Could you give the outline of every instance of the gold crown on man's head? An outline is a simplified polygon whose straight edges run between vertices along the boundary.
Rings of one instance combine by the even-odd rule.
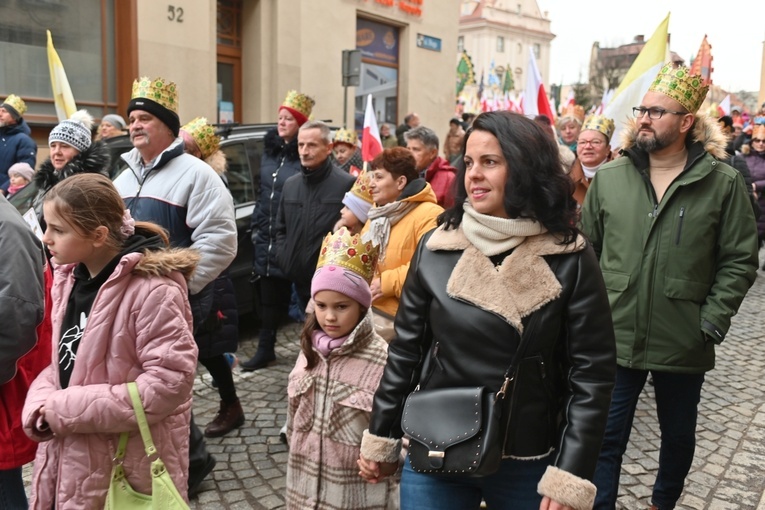
[[[350,130],[342,128],[337,130],[334,136],[334,143],[345,143],[356,147],[358,143],[358,138],[357,134],[354,130]]]
[[[207,158],[218,150],[220,145],[220,138],[215,132],[215,128],[209,124],[205,117],[197,117],[182,127],[181,129],[189,133],[196,143],[201,153],[203,159]]]
[[[178,115],[178,92],[177,85],[173,82],[160,78],[150,79],[147,77],[141,77],[133,82],[131,99],[141,98],[145,98],[155,102],[174,113]]]
[[[589,130],[597,131],[603,134],[610,141],[615,129],[615,125],[613,120],[603,115],[591,115],[585,120],[581,129],[582,131]]]
[[[27,111],[27,107],[24,101],[18,96],[14,94],[9,94],[3,102],[2,105],[9,106],[21,117]]]
[[[317,269],[327,265],[339,266],[352,271],[362,277],[368,284],[372,280],[378,257],[378,248],[373,246],[371,241],[364,243],[361,239],[360,234],[351,235],[345,226],[336,232],[327,234],[323,241],[318,260]]]
[[[668,62],[662,68],[649,88],[649,91],[659,92],[677,101],[689,112],[694,114],[698,111],[706,96],[709,89],[709,85],[704,85],[702,78],[697,75],[692,75],[689,69],[684,66],[679,66],[675,68],[673,62]]]
[[[311,98],[295,90],[290,90],[281,106],[289,108],[298,112],[306,118],[310,117],[315,101]]]
[[[371,173],[367,171],[361,171],[350,191],[350,193],[358,197],[371,205],[373,200],[370,187]]]

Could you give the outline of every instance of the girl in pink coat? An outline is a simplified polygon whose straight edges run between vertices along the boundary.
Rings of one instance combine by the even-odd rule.
[[[43,240],[50,253],[55,269],[52,297],[52,363],[32,382],[21,417],[27,434],[40,443],[34,464],[31,505],[32,509],[103,509],[119,435],[127,430],[130,434],[123,465],[130,485],[138,492],[151,494],[150,460],[146,456],[126,383],[136,381],[154,442],[179,492],[186,497],[187,485],[189,424],[192,386],[197,360],[197,349],[192,333],[186,283],[196,267],[198,256],[190,250],[167,250],[167,235],[155,224],[134,222],[110,180],[99,174],[79,174],[60,182],[47,193],[43,208],[47,226]]]

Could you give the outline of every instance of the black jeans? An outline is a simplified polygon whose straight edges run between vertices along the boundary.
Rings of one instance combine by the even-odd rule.
[[[659,467],[652,495],[652,503],[662,510],[673,509],[683,490],[684,482],[692,463],[695,450],[695,433],[700,393],[705,374],[684,374],[652,371],[661,439]],[[649,372],[645,370],[635,370],[618,366],[605,435],[593,481],[597,488],[597,493],[594,509],[613,510],[616,502],[623,454],[626,450],[632,427],[636,406]]]
[[[261,277],[258,281],[259,288],[261,328],[265,330],[277,330],[282,319],[286,317],[290,301],[291,291],[291,282],[285,279],[276,277]]]
[[[199,362],[206,368],[218,385],[219,396],[222,401],[228,404],[234,403],[238,399],[236,390],[233,379],[231,367],[223,354],[207,358],[199,358]]]

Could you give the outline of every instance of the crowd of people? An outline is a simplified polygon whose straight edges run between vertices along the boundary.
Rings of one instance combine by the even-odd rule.
[[[661,433],[659,468],[650,499],[651,509],[673,509],[681,495],[695,452],[695,427],[705,374],[714,368],[715,354],[758,271],[758,251],[765,238],[765,108],[747,120],[741,115],[713,119],[699,113],[708,89],[684,68],[665,65],[623,129],[618,151],[612,151],[615,120],[573,106],[557,120],[498,111],[450,121],[444,141],[412,111],[400,126],[380,125],[381,153],[363,162],[358,133],[313,120],[314,99],[291,89],[276,110],[276,126],[265,135],[256,205],[252,214],[253,280],[260,326],[256,353],[238,365],[242,371],[264,370],[276,360],[276,335],[294,305],[301,316],[300,354],[287,382],[288,414],[283,432],[289,449],[285,495],[287,508],[466,509],[613,509],[638,398],[649,376],[654,386]],[[204,439],[223,436],[243,426],[247,407],[234,382],[239,318],[228,268],[237,252],[237,230],[220,137],[204,117],[180,123],[178,86],[162,77],[135,79],[125,118],[106,114],[93,136],[94,119],[84,110],[59,123],[48,136],[49,157],[35,170],[37,149],[23,116],[27,106],[18,95],[9,95],[0,106],[0,241],[6,261],[0,269],[0,300],[19,319],[0,333],[0,439],[0,499],[15,508],[103,508],[115,489],[113,458],[120,456],[126,482],[139,493],[152,493],[152,476],[130,390],[134,382],[158,453],[183,501],[188,501],[217,464]],[[493,421],[454,409],[420,431],[405,425],[411,403],[477,390]],[[220,410],[202,431],[193,418],[191,390],[199,364],[211,374],[220,398]],[[127,130],[134,149],[122,155],[127,168],[112,181],[105,140]],[[34,460],[29,502],[20,469]],[[495,460],[480,476],[470,475],[479,455]],[[24,219],[6,199],[24,192]],[[446,430],[460,430],[448,445],[433,439]],[[463,445],[477,442],[480,453],[465,456]]]

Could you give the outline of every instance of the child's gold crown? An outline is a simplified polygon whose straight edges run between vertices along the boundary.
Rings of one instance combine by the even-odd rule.
[[[191,135],[200,150],[203,159],[207,158],[218,150],[220,145],[220,138],[215,132],[214,127],[210,125],[205,117],[197,117],[182,127],[181,129],[185,131]]]
[[[368,284],[372,280],[378,257],[378,248],[374,247],[371,242],[363,243],[359,234],[351,235],[347,228],[343,227],[335,233],[330,233],[324,238],[317,263],[317,269],[327,265],[332,265],[342,267],[352,271],[362,277]]]

